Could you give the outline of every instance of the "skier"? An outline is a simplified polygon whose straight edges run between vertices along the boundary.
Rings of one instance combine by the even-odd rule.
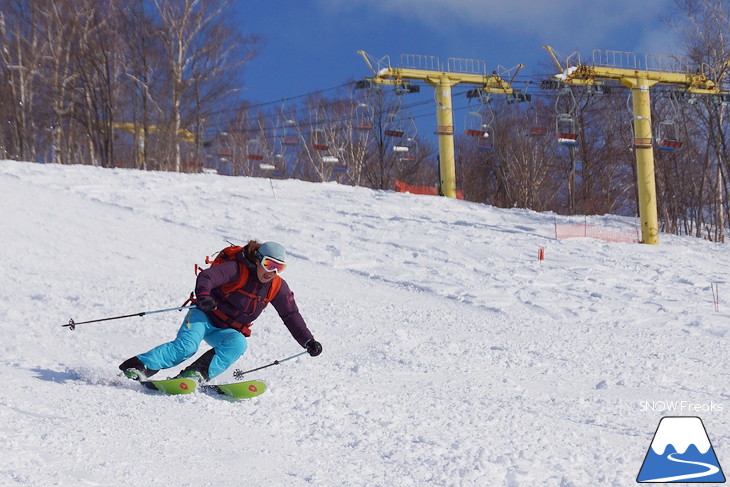
[[[250,327],[270,300],[294,339],[308,351],[311,356],[318,356],[322,350],[321,344],[315,340],[299,311],[289,286],[279,275],[286,267],[286,253],[284,247],[275,242],[260,243],[252,239],[230,260],[212,266],[198,274],[195,287],[196,307],[189,310],[174,340],[156,347],[149,351],[130,358],[122,363],[119,367],[129,379],[145,381],[162,369],[173,367],[192,357],[203,339],[212,347],[175,377],[189,377],[200,383],[204,383],[224,372],[247,350],[247,338],[251,333]]]

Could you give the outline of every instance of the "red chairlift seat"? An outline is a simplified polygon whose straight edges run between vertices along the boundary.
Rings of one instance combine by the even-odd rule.
[[[657,147],[662,150],[676,150],[682,147],[682,143],[679,139],[679,128],[677,124],[674,120],[664,120],[658,124],[656,137],[657,143]]]
[[[557,134],[558,142],[563,145],[570,146],[577,146],[578,144],[577,139],[579,134],[575,133],[561,132]]]
[[[682,142],[678,140],[674,139],[659,139],[658,142],[658,148],[664,150],[674,150],[682,148]]]

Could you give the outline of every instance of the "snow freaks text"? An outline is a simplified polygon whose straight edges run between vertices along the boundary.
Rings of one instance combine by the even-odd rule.
[[[663,401],[640,401],[640,410],[644,412],[669,412],[678,413],[723,412],[723,405],[712,401],[709,403],[698,403],[684,400],[680,401]]]

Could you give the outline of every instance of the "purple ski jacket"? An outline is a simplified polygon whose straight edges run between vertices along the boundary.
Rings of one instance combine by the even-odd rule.
[[[229,261],[204,270],[198,275],[195,288],[195,295],[199,297],[206,294],[212,296],[216,300],[218,310],[228,317],[240,323],[244,324],[253,322],[261,313],[265,307],[264,302],[235,291],[226,296],[219,287],[237,280],[239,276],[239,261],[248,267],[248,278],[241,290],[260,297],[262,301],[267,295],[273,280],[265,284],[260,282],[257,276],[256,266],[239,254],[236,261]],[[271,302],[291,334],[298,343],[304,347],[307,341],[314,339],[298,309],[292,292],[285,281],[281,278],[281,286],[278,292]],[[212,312],[208,312],[207,315],[214,326],[221,328],[229,328],[228,324]]]

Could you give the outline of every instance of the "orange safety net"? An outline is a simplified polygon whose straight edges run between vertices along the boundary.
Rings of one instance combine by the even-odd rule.
[[[555,235],[557,239],[576,238],[593,238],[609,242],[636,243],[640,242],[638,230],[614,230],[583,224],[555,224]]]
[[[402,192],[414,194],[431,195],[438,195],[438,192],[436,186],[422,186],[410,185],[399,180],[395,180],[395,192]],[[463,192],[462,190],[456,190],[456,194],[458,199],[464,199]]]

